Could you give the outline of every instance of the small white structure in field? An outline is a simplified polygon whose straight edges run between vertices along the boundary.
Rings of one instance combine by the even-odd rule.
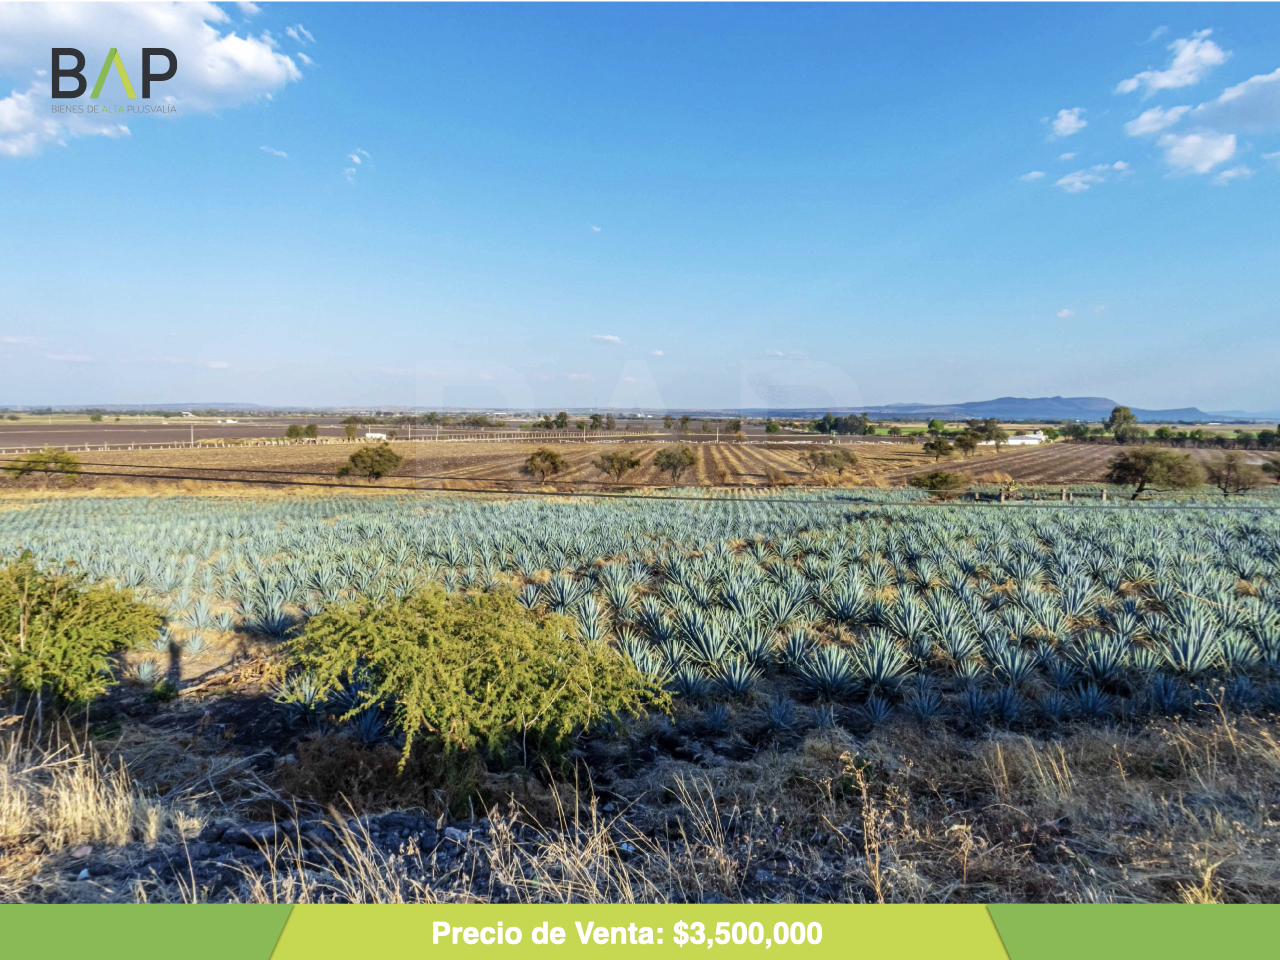
[[[387,440],[387,436],[385,433],[377,432],[366,432],[363,439],[372,440]]]
[[[1003,443],[1014,446],[1029,445],[1034,445],[1049,442],[1043,432],[1038,429],[1029,433],[1017,435],[1011,435]],[[993,441],[988,440],[986,441],[981,441],[980,445],[992,445]]]
[[[185,418],[189,418],[194,417],[194,413],[190,412],[184,411],[180,414]]]

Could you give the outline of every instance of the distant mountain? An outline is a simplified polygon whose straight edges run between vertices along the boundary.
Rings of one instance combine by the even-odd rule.
[[[1106,397],[1069,397],[1056,396],[1036,398],[1002,397],[990,400],[955,403],[903,403],[832,410],[833,413],[865,412],[871,415],[920,418],[935,417],[954,420],[991,417],[1007,420],[1074,420],[1095,421],[1105,418],[1118,403]],[[1205,412],[1196,407],[1164,409],[1150,409],[1134,407],[1133,412],[1141,421],[1193,421],[1252,420],[1260,417],[1269,418],[1269,414],[1255,414],[1239,411],[1229,414]],[[811,411],[819,416],[826,411]]]

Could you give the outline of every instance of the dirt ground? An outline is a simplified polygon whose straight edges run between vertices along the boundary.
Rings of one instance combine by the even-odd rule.
[[[125,483],[189,485],[189,492],[203,492],[196,482],[223,486],[235,481],[348,484],[357,489],[400,488],[471,490],[535,489],[564,490],[672,486],[672,477],[654,468],[653,459],[668,444],[651,439],[601,443],[561,442],[473,442],[397,441],[393,446],[406,460],[396,474],[377,483],[337,480],[336,472],[356,448],[350,444],[77,452],[83,472],[75,487],[86,491],[111,492]],[[803,441],[766,443],[690,443],[697,459],[675,486],[759,486],[819,482],[801,459],[805,451],[832,447]],[[929,461],[915,445],[868,442],[840,444],[857,456],[859,462],[838,481],[849,484],[887,484],[901,469]],[[549,446],[566,459],[566,467],[544,486],[520,470],[531,453],[540,446]],[[591,465],[600,453],[631,451],[641,460],[641,466],[625,476],[621,486]],[[43,490],[43,479],[29,478],[23,482],[3,481],[11,489]]]

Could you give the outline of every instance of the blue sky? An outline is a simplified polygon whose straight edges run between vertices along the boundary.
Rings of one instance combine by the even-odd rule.
[[[1280,341],[1280,10],[1270,4],[822,5],[479,5],[273,4],[54,8],[0,5],[0,403],[195,402],[537,406],[837,406],[1019,395],[1106,395],[1134,406],[1275,409]],[[177,107],[174,116],[51,119],[47,69],[52,45],[84,47],[90,84],[112,44],[139,86],[141,46],[172,46],[179,75],[152,95]],[[130,104],[113,72],[99,102]]]

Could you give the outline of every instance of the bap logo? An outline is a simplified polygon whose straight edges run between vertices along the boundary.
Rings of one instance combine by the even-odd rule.
[[[83,95],[87,87],[84,71],[86,61],[83,53],[75,48],[52,48],[52,97],[56,99],[73,99]],[[161,82],[174,78],[177,68],[177,59],[175,54],[167,48],[142,48],[142,99],[151,99],[151,82]],[[90,95],[90,99],[98,99],[113,66],[122,84],[125,94],[130,99],[137,99],[136,93],[117,49],[111,48],[106,57]],[[163,57],[167,62],[167,68],[161,73],[152,72],[152,57]],[[75,79],[75,89],[63,89],[63,79]],[[63,66],[63,58],[71,58],[75,61],[73,66]]]

